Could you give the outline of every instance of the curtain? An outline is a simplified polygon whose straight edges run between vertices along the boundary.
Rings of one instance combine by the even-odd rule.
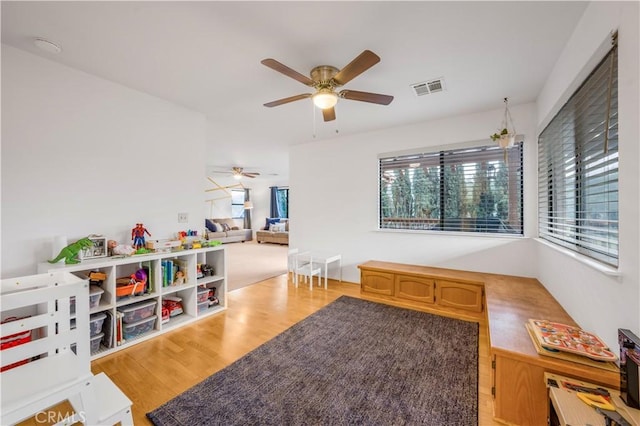
[[[273,218],[279,218],[280,216],[279,208],[278,203],[278,198],[277,194],[278,192],[278,188],[279,187],[275,186],[274,187],[270,187],[270,217]]]

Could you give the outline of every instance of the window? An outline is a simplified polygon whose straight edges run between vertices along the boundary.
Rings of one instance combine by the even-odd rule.
[[[288,210],[289,202],[289,189],[286,187],[277,187],[273,186],[275,187],[270,187],[271,191],[271,200],[270,217],[275,218],[288,218],[289,216]]]
[[[618,147],[617,54],[615,46],[597,66],[561,109],[539,136],[538,151],[539,233],[541,238],[592,258],[614,266],[618,266]]]
[[[278,188],[277,193],[277,198],[279,217],[285,218],[289,217],[288,211],[289,197],[289,188]]]
[[[522,235],[523,178],[522,174],[523,146],[521,141],[506,151],[497,146],[485,146],[380,158],[379,228],[384,229],[395,229],[517,234]]]
[[[237,219],[243,219],[245,211],[244,207],[245,193],[245,189],[236,190],[238,189],[231,189],[231,208],[232,218]]]

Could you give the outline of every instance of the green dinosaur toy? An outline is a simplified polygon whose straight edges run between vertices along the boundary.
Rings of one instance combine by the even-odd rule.
[[[87,248],[93,246],[93,241],[88,238],[83,238],[70,244],[62,249],[57,257],[51,260],[48,260],[49,263],[56,263],[65,258],[65,264],[76,264],[80,262],[77,257],[80,251]]]

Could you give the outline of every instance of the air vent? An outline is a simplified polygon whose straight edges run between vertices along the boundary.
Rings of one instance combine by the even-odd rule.
[[[421,96],[434,93],[440,92],[445,90],[444,82],[443,78],[439,78],[424,82],[413,84],[411,86],[415,92],[416,96]]]

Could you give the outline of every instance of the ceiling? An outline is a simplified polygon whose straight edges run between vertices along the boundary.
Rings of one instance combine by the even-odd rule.
[[[588,3],[572,1],[448,2],[278,2],[160,1],[60,2],[2,1],[2,42],[69,66],[206,114],[209,166],[237,166],[269,176],[289,174],[287,149],[290,145],[405,124],[502,107],[505,95],[513,105],[534,101]],[[324,124],[320,110],[314,111],[310,98],[272,108],[263,107],[265,102],[309,92],[309,87],[261,65],[260,60],[271,57],[305,75],[316,65],[332,65],[341,69],[365,49],[373,50],[382,60],[342,88],[393,95],[396,99],[388,106],[343,100],[336,105],[337,120]],[[442,77],[446,86],[443,92],[417,97],[410,85]],[[60,45],[63,51],[56,55],[37,49],[32,42],[38,36]]]

